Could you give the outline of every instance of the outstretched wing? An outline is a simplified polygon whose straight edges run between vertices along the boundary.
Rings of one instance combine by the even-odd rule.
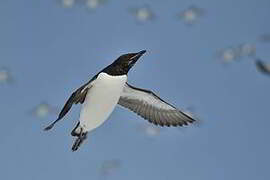
[[[71,108],[73,104],[83,103],[88,92],[88,91],[91,87],[91,83],[95,80],[97,76],[95,76],[87,83],[82,86],[74,92],[72,94],[69,98],[68,100],[62,109],[57,119],[43,130],[47,131],[53,128],[54,125],[59,121],[68,113]]]
[[[142,117],[150,122],[156,124],[154,125],[167,126],[179,126],[188,125],[188,123],[193,123],[195,120],[191,117],[173,106],[163,100],[151,91],[138,88],[132,86],[127,83],[126,83],[123,90],[122,94],[119,100],[118,104],[136,113]]]

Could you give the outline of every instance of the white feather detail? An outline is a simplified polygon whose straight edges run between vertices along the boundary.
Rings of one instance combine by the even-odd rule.
[[[121,94],[124,86],[127,80],[127,75],[117,76],[112,76],[105,73],[100,73],[95,81],[90,85],[92,86],[88,93],[87,93],[85,101],[81,110],[80,117],[80,125],[84,131],[90,131],[96,128],[105,122],[114,109],[119,100]]]
[[[151,105],[159,109],[168,110],[174,110],[175,108],[165,102],[164,102],[160,99],[152,94],[150,94],[147,92],[141,91],[131,88],[126,84],[125,85],[123,91],[121,95],[121,97],[128,99],[132,99],[140,101],[144,103],[145,104]]]

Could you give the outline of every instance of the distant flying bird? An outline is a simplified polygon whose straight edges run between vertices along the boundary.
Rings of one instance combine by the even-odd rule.
[[[156,126],[154,126],[151,124],[146,124],[148,125],[144,124],[142,124],[137,127],[138,132],[140,132],[148,136],[149,137],[154,137],[159,135],[161,130],[160,127]]]
[[[81,5],[85,6],[90,9],[92,10],[97,8],[101,5],[106,3],[108,1],[106,0],[61,0],[61,3],[63,7],[67,8],[71,8],[76,5]]]
[[[112,160],[107,160],[102,163],[102,165],[99,170],[100,171],[100,175],[106,177],[110,175],[115,171],[120,168],[121,168],[122,164],[121,160],[117,159],[110,159]]]
[[[239,49],[240,56],[243,57],[247,56],[248,57],[255,57],[256,53],[256,48],[255,44],[251,43],[242,43],[244,44],[240,44],[237,48]]]
[[[57,119],[44,130],[50,130],[55,124],[57,122],[63,118],[71,108],[73,104],[77,104],[79,103],[83,104],[81,109],[79,121],[74,129],[72,130],[71,135],[77,137],[71,150],[76,151],[82,143],[87,137],[87,133],[98,127],[105,122],[116,106],[118,104],[134,112],[155,125],[166,126],[179,126],[188,125],[188,123],[193,123],[195,120],[191,117],[163,100],[151,91],[135,87],[127,83],[127,75],[129,71],[139,59],[146,51],[144,50],[137,53],[130,53],[122,55],[111,64],[102,70],[89,81],[74,92],[70,97],[64,106]]]
[[[56,114],[58,111],[59,110],[55,107],[53,107],[46,102],[42,102],[39,104],[30,111],[30,114],[38,118],[44,118],[51,114]]]
[[[67,8],[71,8],[75,3],[75,0],[61,0],[61,2],[63,6],[63,7]]]
[[[243,58],[249,57],[254,58],[256,55],[256,48],[255,44],[251,43],[242,43],[242,44],[235,46],[228,47],[218,51],[217,54],[218,58],[222,60],[223,63],[228,63],[240,60]]]
[[[228,48],[226,48],[218,51],[217,53],[217,57],[224,63],[229,63],[234,61],[239,60],[240,56],[240,54],[239,49],[232,47]]]
[[[9,68],[3,68],[5,67],[1,68],[0,69],[0,84],[4,83],[3,84],[9,83],[7,84],[14,82],[14,80],[11,75],[11,72],[7,69]]]
[[[140,23],[146,22],[152,20],[154,20],[156,17],[154,13],[148,5],[145,5],[141,7],[131,8],[129,10],[132,15],[136,17],[137,21]]]
[[[191,6],[185,10],[181,12],[178,16],[181,20],[183,20],[185,24],[189,25],[193,25],[194,24],[198,21],[200,17],[202,17],[205,13],[204,9],[198,7],[194,5]]]
[[[269,75],[270,75],[270,64],[268,64],[259,59],[257,59],[255,60],[255,64],[257,68],[257,70],[258,70],[264,74]]]
[[[98,7],[102,4],[106,3],[108,1],[106,0],[86,0],[86,6],[91,9],[96,9]]]

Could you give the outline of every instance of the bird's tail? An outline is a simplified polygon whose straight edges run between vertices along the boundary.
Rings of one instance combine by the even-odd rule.
[[[83,132],[82,126],[81,128],[79,125],[79,121],[78,123],[74,129],[72,130],[71,135],[77,137],[72,147],[72,151],[77,151],[80,146],[84,141],[85,140],[87,139],[87,132]]]

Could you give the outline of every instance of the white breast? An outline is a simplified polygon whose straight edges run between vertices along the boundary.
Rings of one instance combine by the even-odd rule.
[[[80,117],[80,124],[84,131],[90,131],[96,128],[105,122],[114,109],[119,100],[121,94],[124,86],[127,80],[127,75],[117,76],[112,76],[105,73],[100,73],[97,78],[93,83],[87,95],[81,110]]]

